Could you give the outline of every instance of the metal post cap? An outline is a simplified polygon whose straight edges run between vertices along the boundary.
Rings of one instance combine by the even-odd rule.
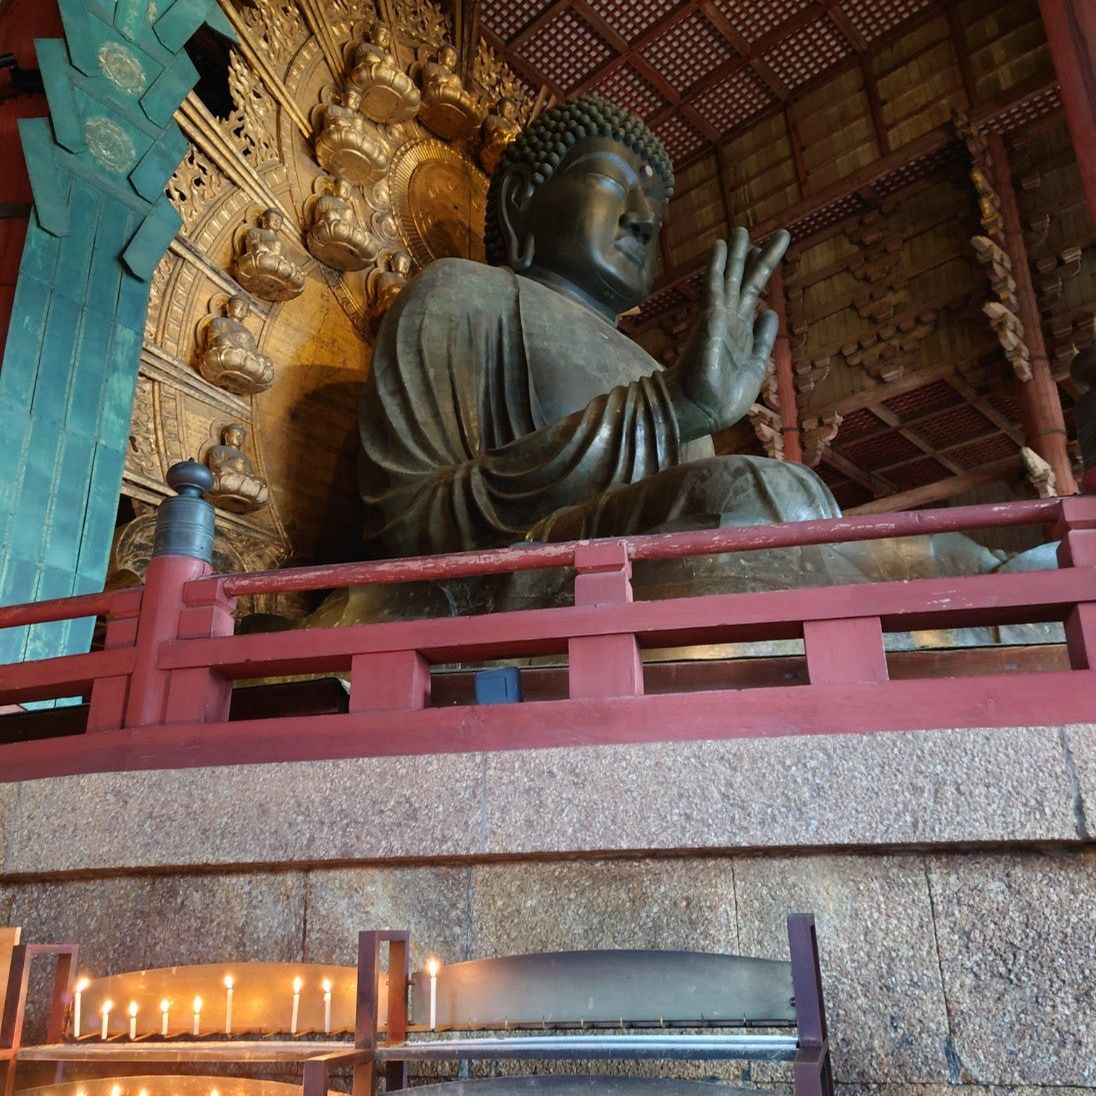
[[[166,475],[166,482],[181,496],[199,498],[213,487],[213,475],[207,466],[194,460],[186,460],[172,465]]]
[[[174,464],[168,471],[166,481],[178,494],[162,502],[157,512],[153,556],[190,556],[211,563],[215,523],[214,507],[201,496],[213,487],[213,475],[204,464],[191,460]]]

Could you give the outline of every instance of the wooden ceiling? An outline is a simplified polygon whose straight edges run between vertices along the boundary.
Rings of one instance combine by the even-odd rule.
[[[539,5],[515,0],[485,0],[480,20],[486,37],[532,84],[546,86],[555,98],[591,91],[630,109],[647,120],[677,163],[683,162],[768,109],[788,101],[795,94],[838,66],[857,63],[874,43],[926,9],[940,6],[939,0],[651,0],[561,0]]]
[[[1036,0],[556,0],[550,3],[483,0],[479,24],[486,40],[531,86],[554,100],[593,91],[644,117],[675,161],[677,184],[662,236],[661,269],[654,293],[625,327],[655,355],[669,364],[695,314],[702,266],[714,240],[745,224],[757,240],[786,225],[794,236],[783,278],[800,417],[807,455],[845,508],[890,509],[944,500],[1004,479],[1020,483],[1023,439],[1013,373],[981,309],[991,295],[970,240],[982,231],[967,151],[952,118],[959,109],[984,129],[1006,135],[1037,281],[1046,338],[1068,410],[1071,394],[1066,369],[1070,347],[1089,341],[1096,302],[1096,248],[1084,207]],[[761,415],[716,440],[722,451],[772,451],[775,442]]]

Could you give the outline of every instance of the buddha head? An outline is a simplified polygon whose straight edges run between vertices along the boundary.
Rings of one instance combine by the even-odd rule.
[[[249,303],[245,298],[238,295],[234,295],[228,299],[225,307],[227,316],[237,321],[241,321],[248,315],[249,309]]]
[[[391,271],[405,277],[409,275],[412,263],[411,257],[406,251],[397,251],[391,256],[389,264]]]
[[[672,165],[660,142],[637,116],[593,96],[580,96],[544,112],[508,145],[492,177],[487,206],[486,240],[488,260],[547,283],[610,319],[642,303],[652,288],[658,252],[657,238],[673,185]]]
[[[352,185],[349,180],[342,176],[336,176],[330,188],[330,192],[336,197],[347,201],[351,198],[352,192]]]
[[[384,50],[389,50],[392,43],[392,34],[391,30],[387,24],[383,22],[377,22],[373,27],[370,33],[369,38],[371,43]]]
[[[360,108],[362,97],[360,89],[353,85],[348,85],[345,89],[342,97],[344,106],[351,111],[356,111]]]
[[[222,441],[225,446],[236,449],[240,449],[243,444],[245,436],[245,429],[243,425],[239,423],[230,423],[223,428],[222,435]]]
[[[280,230],[284,222],[284,217],[280,210],[269,208],[264,211],[261,217],[261,226],[276,232]]]
[[[458,59],[457,50],[451,45],[443,44],[437,54],[437,63],[442,67],[451,71],[455,71]]]
[[[514,99],[507,97],[502,97],[498,102],[496,108],[496,113],[504,119],[508,121],[515,121],[517,116],[517,104]]]

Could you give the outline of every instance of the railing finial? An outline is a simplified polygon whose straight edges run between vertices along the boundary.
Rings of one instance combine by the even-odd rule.
[[[157,513],[153,556],[191,556],[211,563],[215,523],[214,507],[202,497],[213,485],[212,472],[204,465],[192,460],[175,463],[168,471],[166,481],[178,494],[162,502]]]

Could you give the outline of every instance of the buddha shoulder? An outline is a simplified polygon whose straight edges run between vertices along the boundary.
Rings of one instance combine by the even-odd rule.
[[[413,279],[401,295],[405,309],[414,303],[419,309],[439,314],[468,313],[477,311],[494,312],[517,295],[514,274],[507,269],[461,258],[442,258],[432,262]]]

